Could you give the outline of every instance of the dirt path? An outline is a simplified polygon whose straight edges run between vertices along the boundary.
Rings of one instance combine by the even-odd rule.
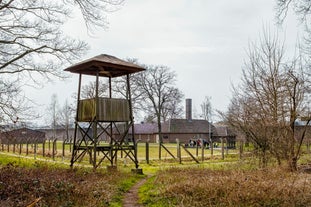
[[[138,196],[138,192],[139,188],[143,185],[150,176],[149,174],[148,176],[144,178],[138,182],[124,195],[123,202],[123,207],[143,207],[143,205],[139,204],[138,201],[139,200]]]

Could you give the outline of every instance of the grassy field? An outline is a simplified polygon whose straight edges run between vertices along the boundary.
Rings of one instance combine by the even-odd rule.
[[[62,161],[69,162],[71,158],[71,148],[69,144],[63,145],[63,141],[56,141],[56,147],[56,148],[53,154],[53,141],[45,143],[44,152],[44,157],[43,155],[43,145],[39,143],[35,149],[33,144],[29,144],[27,151],[27,146],[23,143],[21,150],[19,145],[13,146],[13,145],[0,147],[0,151],[4,152],[9,153],[36,158],[45,159],[53,159],[57,161]],[[174,158],[169,154],[172,153],[176,159],[177,157],[177,144],[172,143],[163,145],[168,149],[170,153],[169,153],[163,148],[162,147],[161,154],[161,160],[170,160]],[[159,144],[153,143],[149,143],[149,160],[159,160]],[[137,157],[140,162],[146,162],[146,143],[138,143],[137,153]],[[213,155],[210,149],[204,149],[204,154],[203,159],[208,160],[214,158],[220,157],[221,153],[221,148],[214,148]],[[190,153],[200,161],[202,160],[202,148],[186,148]],[[193,161],[189,154],[182,148],[180,149],[182,161]],[[226,159],[238,154],[238,150],[232,149],[224,151],[225,159]],[[87,164],[89,158],[84,159],[84,164]],[[123,157],[120,151],[117,157],[121,158]],[[123,163],[123,158],[119,160]]]
[[[237,150],[232,150],[222,159],[220,149],[214,149],[213,158],[209,150],[205,149],[205,161],[198,164],[184,154],[182,165],[162,150],[162,159],[158,161],[158,145],[150,146],[150,161],[148,165],[144,158],[145,146],[142,142],[138,147],[138,155],[140,159],[140,166],[145,174],[152,175],[140,190],[140,202],[145,206],[248,206],[310,206],[311,200],[311,175],[303,171],[291,173],[281,167],[276,167],[272,162],[270,167],[265,169],[258,169],[257,159],[246,149],[249,154],[240,160]],[[71,169],[69,167],[70,152],[68,147],[68,154],[64,157],[58,152],[54,162],[49,156],[42,157],[39,150],[35,160],[33,154],[26,157],[24,153],[0,152],[0,206],[26,206],[33,202],[37,201],[37,206],[122,206],[122,196],[134,183],[146,175],[137,175],[130,173],[135,165],[125,158],[119,158],[117,171],[110,171],[105,167],[110,163],[105,163],[94,172],[89,162],[85,161]],[[311,163],[310,154],[304,154],[301,159],[301,164],[308,168],[307,164]],[[176,144],[165,145],[172,153],[177,151]],[[196,148],[191,148],[191,153],[196,154]],[[201,149],[199,149],[198,160],[200,157]]]

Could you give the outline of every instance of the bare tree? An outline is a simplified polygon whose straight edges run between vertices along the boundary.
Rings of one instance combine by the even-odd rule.
[[[74,120],[74,110],[69,104],[67,100],[66,100],[62,108],[60,109],[59,110],[57,114],[58,114],[58,125],[63,128],[65,129],[66,133],[66,139],[69,139],[69,129],[71,125],[72,127]]]
[[[229,106],[225,117],[227,122],[235,129],[241,133],[245,136],[247,140],[254,144],[255,148],[257,151],[259,159],[259,166],[266,166],[267,162],[267,155],[269,147],[268,141],[268,136],[266,136],[266,130],[265,132],[266,127],[259,121],[262,120],[260,116],[253,114],[253,110],[255,113],[259,108],[252,104],[256,103],[256,101],[250,98],[244,96],[244,95],[240,88],[238,89],[234,89],[233,97]]]
[[[142,112],[141,107],[141,106],[144,101],[143,91],[140,88],[137,81],[140,77],[140,73],[129,74],[130,80],[130,86],[132,105],[133,109],[134,117],[139,117],[141,112]],[[115,93],[116,96],[119,97],[128,99],[130,97],[129,96],[127,88],[127,78],[126,76],[122,76],[114,79],[112,81],[113,86],[112,89]],[[140,64],[136,61],[132,60],[127,60],[136,64]]]
[[[307,74],[302,67],[301,61],[299,59],[294,61],[290,65],[286,65],[287,69],[287,80],[285,83],[285,90],[287,94],[286,109],[287,109],[289,118],[288,117],[289,122],[287,135],[288,139],[288,143],[286,143],[286,146],[289,146],[289,153],[287,158],[290,169],[297,170],[297,163],[300,156],[301,149],[303,141],[305,137],[306,128],[311,120],[310,111],[309,101],[310,91],[310,86]],[[296,131],[296,123],[297,119],[302,117],[307,118],[306,126],[302,135],[299,138]]]
[[[81,98],[84,99],[95,98],[96,94],[96,83],[95,81],[91,81],[86,85],[82,86],[81,94]],[[104,82],[103,81],[99,81],[98,95],[99,97],[103,97],[107,96],[108,85]]]
[[[169,120],[170,119],[180,118],[183,113],[183,108],[181,105],[182,101],[184,97],[183,93],[177,88],[176,87],[172,87],[170,93],[167,97],[166,99],[167,99],[165,103],[163,104],[162,117],[163,122],[165,122]]]
[[[206,96],[204,100],[201,104],[201,108],[202,114],[203,119],[206,120],[211,121],[211,117],[210,117],[212,113],[211,97],[207,96]]]
[[[7,119],[7,117],[11,118],[13,120],[14,117],[16,117],[18,112],[21,107],[21,105],[19,105],[23,102],[19,102],[19,99],[14,98],[18,96],[19,96],[20,90],[17,86],[9,82],[7,82],[4,80],[0,80],[0,108],[1,112],[0,121],[3,121]]]
[[[311,30],[310,26],[311,14],[311,1],[307,0],[276,0],[276,16],[279,24],[282,24],[285,20],[288,15],[289,10],[293,10],[297,17],[299,17],[300,23],[301,24],[303,25],[305,29],[305,33],[302,39],[303,46],[301,46],[301,49],[304,54],[308,56],[309,57],[305,60],[309,68],[310,66],[310,61],[309,61],[311,54]]]
[[[249,52],[249,58],[243,70],[242,85],[234,89],[233,98],[226,117],[228,122],[243,133],[254,143],[258,150],[262,166],[266,166],[268,161],[268,153],[272,155],[278,160],[280,165],[282,160],[288,161],[290,169],[295,170],[297,165],[297,160],[299,156],[297,146],[298,141],[295,135],[295,123],[299,114],[303,113],[306,105],[306,95],[308,86],[304,80],[306,76],[298,58],[288,63],[284,60],[284,48],[277,37],[271,37],[269,34],[265,33],[259,44],[254,43],[250,45]]]
[[[63,77],[61,70],[65,64],[69,63],[78,58],[84,53],[88,47],[85,42],[66,36],[62,30],[62,26],[70,17],[72,10],[78,7],[83,17],[88,28],[106,25],[105,17],[105,13],[111,9],[108,7],[114,7],[124,1],[120,0],[96,0],[92,1],[86,0],[63,0],[65,1],[31,0],[26,1],[20,0],[1,0],[0,6],[0,79],[8,85],[14,85],[17,79],[20,86],[24,83],[31,84],[36,84],[43,83],[48,79],[52,77]],[[5,75],[10,75],[10,83],[8,79],[4,81]],[[14,116],[14,114],[8,114],[6,115]]]
[[[181,112],[180,108],[180,104],[179,100],[184,96],[181,91],[175,87],[176,77],[176,73],[172,71],[168,67],[160,65],[156,66],[144,66],[147,70],[144,72],[140,73],[136,80],[139,87],[142,93],[144,100],[141,105],[142,108],[146,113],[156,117],[158,127],[159,139],[160,143],[163,143],[161,132],[162,134],[161,122],[174,116],[176,116]]]
[[[157,120],[157,116],[154,112],[153,105],[151,110],[150,105],[146,106],[146,99],[149,100],[149,98],[145,95],[147,94],[146,89],[142,87],[142,82],[147,80],[142,80],[142,78],[160,78],[161,74],[157,74],[159,75],[155,74],[151,75],[149,69],[154,68],[160,68],[166,66],[150,66],[139,63],[137,59],[127,59],[127,61],[140,65],[148,70],[147,71],[133,74],[130,74],[130,79],[131,95],[133,106],[134,113],[137,117],[141,114],[145,114],[146,120],[148,122],[155,119]],[[177,118],[182,114],[183,110],[180,104],[184,95],[177,88],[171,87],[168,95],[162,94],[166,101],[162,104],[161,115],[161,121],[166,121],[170,118]],[[128,98],[128,94],[126,81],[126,77],[121,77],[113,80],[114,85],[113,89],[120,97]],[[172,81],[175,82],[176,75],[167,68],[167,72],[173,74],[174,78]],[[143,73],[149,73],[145,77]],[[163,71],[158,73],[165,73]]]
[[[308,0],[276,0],[276,8],[278,20],[279,20],[281,24],[285,19],[287,16],[290,9],[292,8],[295,13],[300,17],[300,21],[303,22],[307,23],[307,21],[311,13],[311,9],[310,11],[311,6],[311,2]]]
[[[108,22],[105,14],[109,12],[112,12],[118,10],[121,5],[123,4],[124,0],[65,0],[65,5],[67,5],[70,7],[78,7],[85,21],[87,28],[91,30],[95,27],[107,28]]]
[[[0,80],[0,122],[13,123],[16,125],[16,120],[18,120],[19,124],[27,122],[25,119],[26,116],[28,120],[29,119],[34,119],[39,117],[39,115],[35,112],[33,110],[31,106],[29,106],[29,102],[32,102],[26,98],[22,90],[23,86],[19,84],[19,80],[17,79],[16,78],[13,82],[13,78],[9,76],[7,78],[4,74],[1,80],[1,77]]]
[[[58,99],[56,94],[52,94],[51,99],[50,105],[48,106],[47,111],[49,112],[48,117],[49,115],[48,120],[49,118],[48,123],[49,121],[51,125],[50,125],[53,130],[53,135],[55,139],[56,135],[56,131],[59,121],[58,112],[59,114],[59,106]]]

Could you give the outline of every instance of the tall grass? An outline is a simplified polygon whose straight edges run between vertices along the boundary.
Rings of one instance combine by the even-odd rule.
[[[303,173],[291,173],[280,168],[276,169],[271,168],[263,170],[214,170],[195,168],[188,168],[184,169],[176,168],[172,168],[167,170],[159,172],[153,180],[145,185],[141,190],[141,202],[148,206],[225,206],[259,206],[310,206],[311,200],[311,175]],[[149,187],[149,191],[143,190]]]

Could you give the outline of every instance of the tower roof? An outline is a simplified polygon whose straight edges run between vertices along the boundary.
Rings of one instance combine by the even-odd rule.
[[[102,54],[83,61],[73,65],[65,69],[65,71],[69,71],[69,72],[88,75],[92,75],[96,76],[98,72],[98,75],[104,77],[117,77],[145,70],[144,68],[133,63],[128,62],[107,54]]]

